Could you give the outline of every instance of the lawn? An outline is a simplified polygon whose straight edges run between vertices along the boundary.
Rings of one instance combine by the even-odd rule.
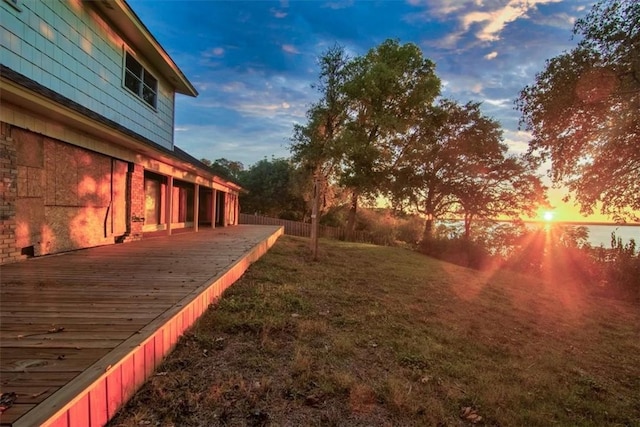
[[[292,426],[424,426],[491,425],[513,426],[585,425],[640,425],[640,309],[624,302],[591,296],[581,287],[560,278],[542,280],[507,271],[479,272],[449,264],[403,249],[322,240],[319,262],[309,258],[308,240],[285,236],[209,309],[193,329],[183,337],[158,371],[111,422],[110,426],[160,425],[165,426],[253,425]]]

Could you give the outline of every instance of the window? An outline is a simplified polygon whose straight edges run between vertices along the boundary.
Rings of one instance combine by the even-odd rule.
[[[124,85],[127,88],[149,105],[154,108],[156,108],[157,102],[157,81],[133,56],[126,52],[125,66]]]

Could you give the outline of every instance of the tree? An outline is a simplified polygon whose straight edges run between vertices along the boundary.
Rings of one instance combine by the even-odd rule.
[[[471,163],[462,167],[466,176],[454,186],[453,193],[459,208],[456,213],[462,216],[464,220],[464,237],[470,240],[472,223],[477,220],[494,220],[501,217],[506,217],[518,219],[523,215],[532,216],[538,207],[547,203],[545,195],[545,188],[536,174],[532,165],[521,158],[506,155],[506,148],[505,144],[499,144],[501,152],[498,158],[481,160],[477,163]]]
[[[434,72],[435,66],[433,62],[423,57],[422,52],[415,44],[409,43],[401,45],[396,40],[387,40],[379,46],[370,50],[365,56],[356,58],[347,65],[348,78],[342,87],[348,103],[348,122],[342,135],[343,149],[342,172],[340,183],[351,190],[351,205],[347,225],[347,235],[353,234],[358,204],[361,197],[372,197],[381,192],[385,176],[385,171],[393,156],[387,143],[390,139],[405,132],[414,124],[421,111],[431,104],[440,91],[440,81]]]
[[[523,214],[532,212],[545,201],[544,188],[534,170],[535,165],[508,154],[508,146],[502,142],[502,131],[498,122],[482,114],[479,102],[469,102],[462,106],[453,100],[443,99],[437,106],[425,110],[423,118],[410,131],[395,140],[394,151],[399,155],[389,171],[389,189],[394,202],[408,204],[426,217],[423,240],[427,241],[432,238],[435,220],[445,215],[462,216],[464,220],[465,238],[470,239],[472,221],[478,219],[495,219],[501,216],[518,217]]]
[[[304,211],[304,202],[295,191],[292,184],[295,172],[290,160],[279,158],[269,160],[265,159],[261,160],[242,173],[240,177],[240,183],[247,192],[240,195],[240,202],[243,210],[249,213],[258,212],[267,216],[282,217],[289,219],[299,219]]]
[[[229,160],[225,158],[219,158],[213,161],[204,158],[200,160],[211,169],[211,171],[216,175],[224,179],[233,181],[238,182],[243,171],[244,171],[244,166],[242,162]]]
[[[451,180],[455,170],[451,152],[453,147],[451,138],[447,136],[448,123],[451,119],[448,109],[458,105],[443,99],[439,105],[423,109],[420,119],[408,131],[395,137],[393,143],[397,157],[387,171],[387,181],[386,190],[397,210],[412,209],[425,217],[425,221],[422,240],[429,240],[433,237],[435,220],[449,212],[455,201],[452,196]]]
[[[347,75],[345,69],[348,59],[342,47],[336,45],[328,50],[317,59],[320,69],[318,81],[314,86],[322,95],[321,99],[307,111],[307,123],[303,125],[295,124],[290,148],[294,162],[301,167],[301,174],[307,174],[309,182],[306,187],[312,189],[307,199],[311,200],[314,187],[319,186],[316,190],[320,200],[327,200],[331,182],[336,180],[336,175],[342,155],[340,137],[347,115],[344,94],[340,91]]]
[[[547,61],[545,69],[536,76],[535,83],[522,89],[516,104],[522,115],[521,124],[533,134],[529,147],[529,155],[539,161],[551,160],[550,176],[555,184],[564,184],[575,198],[583,214],[592,214],[599,204],[601,213],[622,221],[629,219],[640,221],[640,70],[640,1],[603,0],[594,5],[586,17],[577,21],[573,33],[584,37],[573,50]]]

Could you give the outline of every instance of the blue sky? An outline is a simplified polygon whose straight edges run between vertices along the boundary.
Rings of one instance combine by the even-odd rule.
[[[316,60],[326,49],[336,44],[343,46],[351,56],[361,55],[388,38],[415,43],[436,65],[436,72],[443,82],[442,95],[463,102],[481,100],[483,112],[499,121],[504,129],[504,138],[514,153],[525,151],[529,135],[517,130],[519,114],[514,108],[514,101],[521,89],[534,81],[535,74],[543,69],[546,60],[577,45],[571,32],[575,19],[585,15],[593,0],[460,0],[354,1],[180,1],[128,0],[129,4],[201,94],[196,98],[178,95],[176,99],[175,144],[199,158],[238,160],[248,166],[264,158],[289,156],[288,145],[294,123],[305,123],[305,111],[319,96],[311,86],[317,79]]]

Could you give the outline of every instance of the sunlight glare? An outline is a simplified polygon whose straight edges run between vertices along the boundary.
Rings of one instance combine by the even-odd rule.
[[[543,214],[543,219],[548,222],[552,221],[554,218],[554,212],[550,211],[545,211]]]

